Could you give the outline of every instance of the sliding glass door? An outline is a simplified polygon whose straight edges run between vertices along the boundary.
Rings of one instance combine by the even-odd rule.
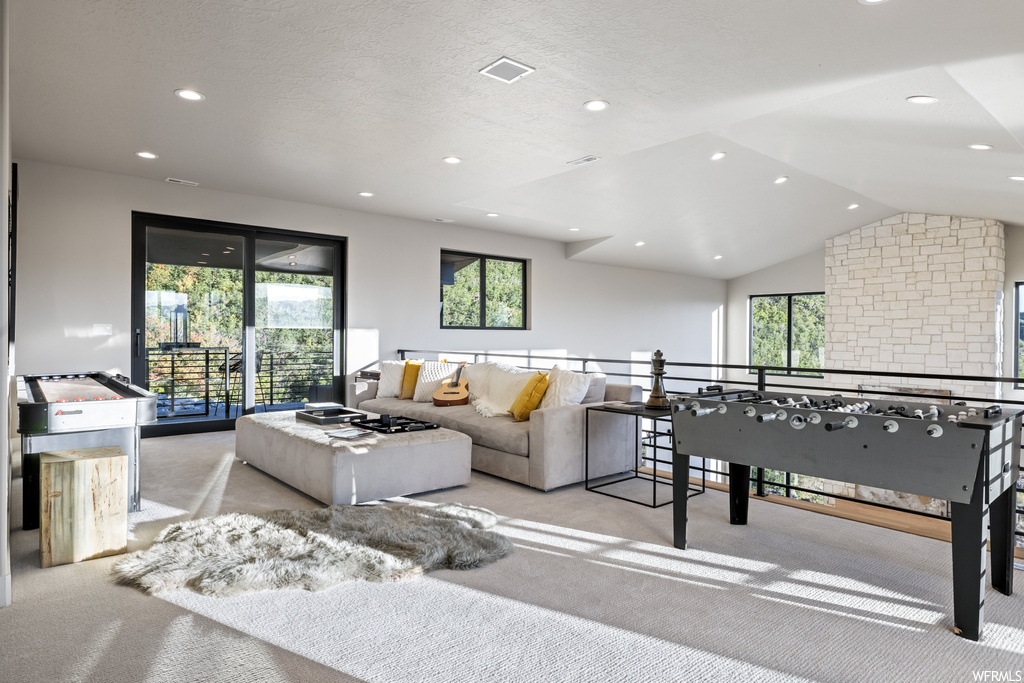
[[[333,370],[335,362],[334,325],[334,275],[335,247],[288,240],[256,239],[255,306],[255,354],[256,376],[255,397],[258,410],[287,410],[302,406],[306,402],[332,401],[333,392]]]
[[[158,395],[158,426],[144,428],[144,436],[230,428],[234,419],[245,413],[299,409],[307,402],[333,401],[340,394],[343,371],[341,365],[341,272],[344,244],[340,239],[138,213],[133,215],[133,380]]]

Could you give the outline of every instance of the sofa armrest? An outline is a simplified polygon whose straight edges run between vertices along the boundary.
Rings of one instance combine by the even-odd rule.
[[[364,401],[376,398],[378,382],[375,380],[359,380],[349,383],[346,387],[346,392],[344,405],[350,408],[357,409],[359,404]]]
[[[601,404],[583,404],[534,410],[530,415],[529,485],[545,491],[583,481],[586,475],[585,461],[587,409]],[[634,419],[624,419],[622,414],[592,411],[590,415],[590,442],[589,473],[592,478],[625,471],[632,466],[639,437]]]
[[[642,398],[642,387],[638,385],[617,384],[609,383],[606,387],[604,399],[606,402],[611,401],[620,401],[627,402],[640,401]]]

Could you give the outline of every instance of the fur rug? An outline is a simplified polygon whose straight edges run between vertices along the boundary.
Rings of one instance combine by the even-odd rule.
[[[380,582],[404,580],[438,568],[469,569],[487,565],[512,553],[512,544],[506,537],[491,530],[498,518],[488,510],[455,504],[437,505],[425,504],[383,503],[368,505],[336,505],[317,510],[301,511],[280,510],[259,515],[237,513],[176,523],[163,530],[149,549],[135,552],[118,561],[112,570],[117,582],[157,594],[187,587],[207,596],[228,597],[269,589],[300,588],[313,591],[327,589],[343,581],[360,580]]]

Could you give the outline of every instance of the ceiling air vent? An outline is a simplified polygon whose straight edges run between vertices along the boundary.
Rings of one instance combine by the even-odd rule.
[[[536,70],[524,64],[515,61],[506,57],[503,57],[479,71],[482,74],[496,79],[506,83],[512,83],[529,74]]]
[[[199,185],[199,183],[191,181],[169,177],[164,180],[170,183],[194,187]]]
[[[577,166],[592,163],[597,161],[601,158],[593,155],[588,155],[572,161],[567,162],[567,164]]]

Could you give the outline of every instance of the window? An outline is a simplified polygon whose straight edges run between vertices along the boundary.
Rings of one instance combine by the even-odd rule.
[[[526,329],[526,260],[449,251],[441,251],[441,327],[452,329]]]
[[[1024,344],[1024,298],[1024,283],[1017,282],[1015,286],[1016,302],[1016,343],[1015,366],[1015,377],[1024,378]],[[1015,388],[1020,389],[1024,389],[1024,383],[1019,383]]]
[[[825,300],[824,293],[763,295],[751,296],[751,365],[773,367],[820,368],[824,365],[824,320]]]

